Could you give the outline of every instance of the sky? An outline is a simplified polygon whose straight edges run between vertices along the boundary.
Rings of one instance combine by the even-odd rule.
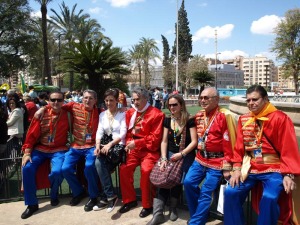
[[[300,0],[192,0],[185,0],[184,2],[189,23],[190,31],[193,37],[193,55],[203,55],[207,57],[215,58],[217,51],[218,59],[231,59],[239,55],[246,57],[265,56],[274,60],[277,65],[275,56],[270,50],[276,37],[273,31],[274,27],[283,19],[285,14],[288,10],[300,7]],[[120,47],[125,51],[132,48],[133,45],[138,44],[141,38],[150,38],[155,40],[162,56],[163,52],[161,35],[165,36],[169,43],[171,49],[174,44],[175,38],[175,25],[177,18],[177,7],[180,8],[183,0],[64,0],[65,4],[71,9],[77,3],[76,12],[83,9],[84,13],[89,13],[92,19],[96,19],[105,30],[103,34],[111,38],[115,47]],[[60,6],[63,1],[53,0],[48,5],[48,15],[52,15],[51,8],[60,13]],[[35,0],[29,0],[29,3],[34,12],[39,13],[40,7]],[[217,30],[217,43],[216,45],[215,30]]]

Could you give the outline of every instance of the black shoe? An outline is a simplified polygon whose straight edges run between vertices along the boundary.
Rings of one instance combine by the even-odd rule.
[[[119,210],[120,213],[126,213],[127,212],[132,208],[137,206],[137,201],[134,201],[127,203],[122,206]]]
[[[106,208],[108,204],[108,201],[106,200],[100,200],[93,208],[94,211],[98,211]]]
[[[59,204],[59,200],[57,199],[51,199],[50,203],[52,207],[53,206],[57,206]]]
[[[71,199],[70,204],[71,206],[75,206],[78,205],[85,196],[85,193],[84,192],[76,196]]]
[[[139,216],[142,218],[146,217],[152,213],[153,213],[153,208],[152,207],[150,208],[143,208],[140,213]]]
[[[33,213],[37,211],[39,208],[39,206],[37,205],[29,205],[26,209],[22,214],[21,217],[22,219],[26,219],[33,215]]]
[[[84,209],[86,212],[93,210],[93,208],[96,204],[97,206],[97,198],[92,198],[85,204]]]
[[[116,197],[113,199],[108,201],[107,208],[106,212],[107,211],[109,213],[113,211],[118,200],[118,198]]]

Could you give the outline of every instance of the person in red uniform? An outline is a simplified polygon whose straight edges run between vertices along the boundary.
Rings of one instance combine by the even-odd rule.
[[[226,115],[223,110],[218,107],[219,97],[217,90],[214,88],[205,88],[199,96],[199,103],[204,110],[202,110],[196,114],[195,119],[196,126],[198,137],[198,151],[194,162],[191,166],[184,180],[184,189],[186,194],[190,216],[189,225],[203,225],[207,222],[212,195],[213,191],[218,187],[222,175],[228,179],[230,175],[231,167],[230,161],[232,156],[233,143],[235,139],[234,124],[231,125],[230,114]],[[204,179],[204,181],[200,189],[199,185]]]
[[[294,126],[290,118],[283,112],[275,108],[269,101],[266,90],[261,85],[253,85],[246,90],[246,101],[250,112],[240,117],[238,123],[236,144],[234,149],[233,164],[233,173],[230,179],[230,184],[225,191],[224,220],[224,225],[243,224],[245,221],[242,206],[250,190],[258,183],[262,183],[262,195],[259,205],[258,225],[273,225],[277,224],[280,213],[284,208],[278,206],[278,200],[280,195],[283,190],[288,194],[297,187],[293,179],[295,175],[300,175],[300,158]],[[285,201],[289,201],[292,195],[288,195]],[[291,217],[291,213],[287,216]]]
[[[74,140],[71,144],[69,151],[65,155],[65,159],[62,168],[62,172],[64,177],[67,181],[72,191],[73,198],[71,199],[70,204],[72,206],[78,205],[85,196],[85,191],[83,187],[76,176],[76,165],[82,156],[85,158],[84,174],[88,184],[89,201],[85,204],[84,209],[86,211],[91,211],[97,203],[97,197],[99,196],[98,181],[98,177],[95,165],[96,156],[94,154],[96,133],[99,120],[99,114],[97,106],[96,108],[97,94],[94,90],[84,90],[82,103],[70,102],[62,106],[64,110],[71,112],[73,119],[72,133]],[[42,108],[38,112],[38,114],[42,114]],[[48,106],[45,106],[46,109]]]
[[[75,166],[81,157],[85,157],[85,163],[84,174],[88,184],[89,201],[85,204],[84,209],[86,211],[91,211],[97,203],[97,197],[99,196],[98,181],[98,177],[95,165],[96,154],[94,156],[96,133],[99,120],[99,112],[96,106],[97,98],[97,93],[92,90],[85,90],[83,93],[83,98],[82,103],[70,102],[64,105],[63,108],[72,113],[73,117],[73,133],[74,140],[71,144],[69,151],[66,153],[64,162],[62,168],[63,175],[67,181],[72,191],[73,198],[70,202],[71,207],[72,206],[78,205],[85,195],[85,191],[76,176],[75,171]]]
[[[68,150],[67,143],[67,133],[69,128],[67,112],[61,108],[63,104],[63,93],[59,92],[54,92],[50,94],[49,108],[45,109],[43,117],[41,120],[34,118],[33,119],[29,128],[24,145],[22,146],[22,150],[24,153],[22,160],[22,171],[25,203],[25,205],[28,205],[27,209],[22,213],[21,218],[25,219],[31,216],[34,212],[38,210],[38,200],[36,196],[37,185],[36,184],[36,174],[39,167],[45,160],[50,159],[52,164],[51,173],[49,174],[49,178],[51,185],[51,191],[50,195],[51,199],[51,205],[55,206],[59,204],[58,195],[59,187],[63,179],[62,171],[61,170],[64,159],[65,152]]]
[[[140,185],[142,196],[142,209],[139,215],[141,218],[148,216],[152,211],[153,199],[155,196],[155,187],[151,184],[149,176],[153,167],[160,157],[160,152],[159,150],[162,137],[164,114],[159,110],[155,108],[148,103],[148,92],[146,89],[139,87],[135,87],[132,93],[132,99],[133,103],[132,108],[126,112],[126,124],[128,128],[126,139],[126,145],[125,150],[127,153],[126,163],[121,164],[120,169],[120,182],[122,195],[122,199],[124,204],[119,210],[120,213],[126,213],[132,208],[137,206],[136,195],[133,184],[134,180],[133,178],[136,167],[140,165],[141,169]]]

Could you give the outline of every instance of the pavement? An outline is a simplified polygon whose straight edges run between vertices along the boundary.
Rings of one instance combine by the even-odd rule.
[[[145,225],[152,219],[152,214],[145,218],[140,218],[139,214],[142,208],[140,201],[137,207],[124,214],[117,213],[122,204],[119,199],[116,208],[111,213],[107,213],[106,210],[86,212],[84,210],[84,205],[88,200],[86,197],[79,205],[71,207],[69,204],[70,198],[66,197],[60,199],[60,204],[55,207],[51,207],[49,199],[43,199],[39,200],[39,210],[27,219],[23,220],[20,216],[26,208],[23,201],[4,203],[0,204],[0,210],[1,214],[0,225],[50,225],[90,225],[112,225],[116,224],[121,225]],[[189,218],[188,210],[179,209],[178,212],[179,217],[177,221],[173,222],[168,219],[163,225],[186,225]],[[223,225],[223,222],[216,220],[206,223],[206,225]],[[165,218],[168,218],[168,212],[166,206]]]

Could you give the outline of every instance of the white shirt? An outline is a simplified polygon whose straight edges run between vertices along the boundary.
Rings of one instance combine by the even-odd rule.
[[[99,140],[101,139],[104,133],[108,134],[112,133],[113,137],[113,139],[120,138],[121,138],[121,141],[118,143],[125,145],[125,139],[127,131],[126,123],[125,118],[125,112],[118,112],[114,117],[113,121],[109,121],[109,119],[107,115],[107,110],[105,111],[100,113],[98,127],[96,135],[96,139]],[[112,127],[112,131],[111,133],[111,129]]]

